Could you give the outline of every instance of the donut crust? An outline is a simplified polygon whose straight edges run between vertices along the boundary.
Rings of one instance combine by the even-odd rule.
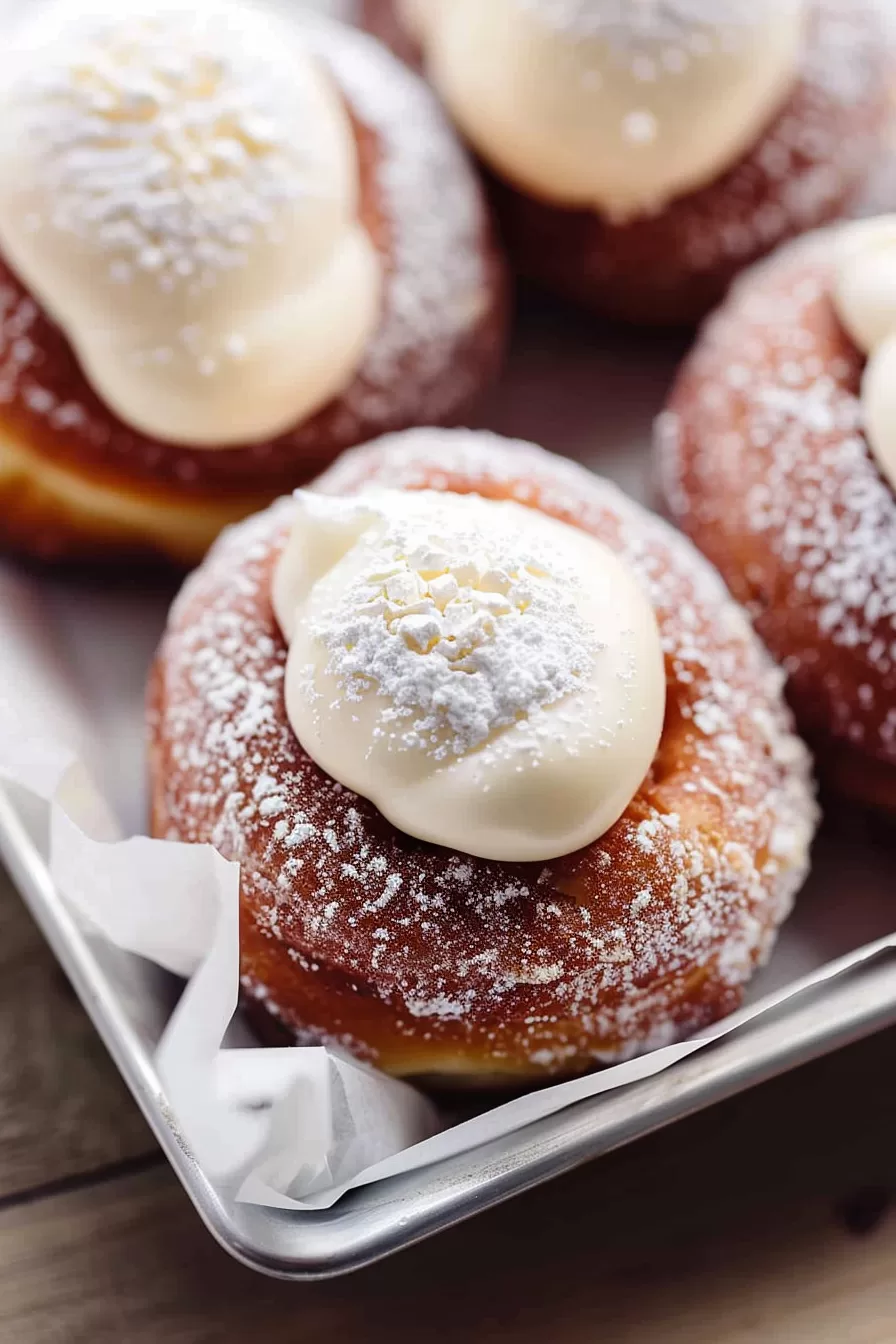
[[[791,245],[740,280],[719,312],[707,323],[677,379],[667,410],[657,422],[657,459],[662,491],[671,516],[719,569],[735,596],[749,608],[761,637],[789,673],[789,694],[799,725],[815,750],[820,774],[836,791],[893,812],[896,806],[896,495],[879,470],[863,433],[860,388],[864,358],[838,320],[831,295],[835,230],[831,229]]]
[[[157,440],[125,425],[93,391],[64,335],[0,257],[0,548],[45,559],[161,555],[182,564],[196,563],[223,525],[253,512],[277,496],[315,476],[345,448],[382,433],[422,423],[456,424],[496,373],[502,357],[508,318],[507,278],[483,195],[473,170],[428,88],[369,37],[334,22],[311,28],[316,49],[342,93],[355,131],[360,167],[360,217],[381,256],[385,280],[381,321],[348,388],[303,423],[271,441],[204,450]]]
[[[883,129],[892,119],[891,80],[894,55],[876,7],[865,0],[815,0],[802,65],[792,93],[750,152],[711,184],[673,200],[657,213],[624,221],[613,221],[592,210],[565,208],[520,191],[506,181],[492,178],[492,192],[509,254],[520,273],[568,299],[608,317],[634,324],[669,326],[694,324],[719,302],[735,275],[782,243],[845,214],[862,191],[883,148]],[[363,0],[365,25],[404,55],[421,56],[401,29],[392,0]]]
[[[431,430],[395,436],[348,454],[316,484],[319,490],[350,495],[370,484],[469,492],[520,502],[590,531],[632,563],[653,597],[664,644],[669,691],[663,738],[650,773],[619,823],[587,849],[548,864],[510,864],[477,859],[414,840],[395,829],[372,805],[329,779],[303,752],[286,718],[281,687],[286,650],[270,607],[270,579],[294,512],[288,499],[225,534],[175,602],[151,677],[148,696],[153,835],[212,845],[242,865],[242,979],[245,995],[301,1040],[334,1042],[396,1075],[474,1086],[527,1083],[573,1074],[675,1040],[730,1012],[768,950],[804,876],[815,817],[808,758],[780,698],[780,676],[714,572],[686,541],[608,483],[541,450],[485,434]]]

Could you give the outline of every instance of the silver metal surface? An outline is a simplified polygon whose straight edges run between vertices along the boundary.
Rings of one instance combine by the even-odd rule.
[[[276,1277],[298,1280],[339,1274],[363,1266],[511,1196],[723,1098],[896,1021],[896,958],[879,960],[792,1003],[653,1078],[578,1104],[507,1138],[435,1166],[354,1192],[329,1211],[300,1215],[235,1203],[222,1197],[182,1147],[167,1118],[152,1053],[177,992],[176,981],[140,960],[82,932],[56,892],[46,864],[46,842],[40,809],[13,789],[0,790],[0,853],[32,913],[54,951],[204,1222],[226,1251],[253,1268]]]

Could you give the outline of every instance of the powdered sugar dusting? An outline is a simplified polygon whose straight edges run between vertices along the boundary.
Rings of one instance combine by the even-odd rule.
[[[707,54],[708,34],[727,29],[726,37],[736,37],[736,29],[749,29],[788,9],[800,8],[803,0],[515,0],[520,9],[530,12],[556,31],[573,38],[588,39],[598,37],[609,42],[619,50],[636,56],[643,46],[663,42],[670,43],[662,62],[663,69],[678,74],[693,60]]]
[[[438,762],[463,755],[483,745],[501,729],[524,720],[536,727],[538,712],[575,693],[590,674],[599,640],[585,622],[573,596],[582,589],[581,577],[551,536],[530,527],[517,505],[481,502],[433,492],[369,493],[364,501],[382,521],[359,540],[365,563],[348,586],[316,608],[310,632],[328,651],[326,671],[335,679],[346,707],[375,693],[385,701],[374,735],[388,740],[391,751],[421,751]],[[315,696],[313,667],[307,677],[307,695]]]
[[[473,390],[480,371],[464,366],[448,376],[458,342],[478,322],[490,300],[483,251],[487,225],[480,189],[465,153],[449,130],[435,97],[417,76],[362,32],[345,29],[336,41],[326,35],[331,25],[312,26],[309,33],[319,35],[319,49],[360,119],[381,137],[382,155],[377,176],[389,221],[393,263],[388,279],[383,320],[354,384],[347,394],[345,414],[365,424],[371,421],[438,420]],[[406,366],[414,366],[415,376],[404,381],[395,375]]]
[[[505,208],[508,242],[529,273],[581,302],[648,323],[681,321],[704,314],[722,295],[733,275],[789,238],[823,224],[848,210],[880,157],[890,114],[889,84],[893,60],[892,39],[883,26],[877,0],[814,0],[792,93],[753,147],[729,170],[707,186],[674,199],[657,215],[644,215],[620,223],[586,214],[559,213],[544,203],[515,194]],[[628,131],[650,135],[650,126],[637,120]],[[570,249],[582,257],[577,268],[569,264]],[[661,282],[657,279],[657,259],[662,257]]]
[[[278,240],[278,216],[314,190],[314,121],[316,106],[300,51],[283,43],[290,30],[257,9],[204,0],[189,10],[170,4],[89,10],[66,1],[38,8],[34,23],[26,23],[9,88],[13,124],[28,143],[53,211],[29,219],[31,232],[50,227],[107,253],[110,279],[124,285],[137,274],[155,281],[165,291],[200,292],[214,287],[221,272],[243,267],[254,239]]]
[[[794,95],[753,151],[725,177],[726,192],[694,196],[694,216],[681,221],[684,227],[681,241],[688,266],[700,274],[733,260],[746,264],[787,238],[823,223],[838,211],[842,199],[862,183],[881,147],[880,113],[885,104],[884,83],[889,71],[889,52],[875,7],[849,0],[817,0],[811,7],[811,27]]]
[[[670,1040],[733,1006],[744,981],[765,954],[804,874],[814,815],[806,755],[780,702],[780,679],[715,574],[684,540],[606,483],[533,447],[480,434],[419,431],[350,453],[319,484],[324,491],[348,495],[373,484],[402,488],[460,488],[537,505],[594,532],[634,568],[654,600],[666,655],[671,716],[651,774],[623,817],[596,845],[548,864],[506,864],[455,854],[413,841],[390,827],[371,805],[325,777],[300,750],[288,726],[281,696],[285,655],[268,601],[271,568],[288,531],[294,506],[289,500],[226,534],[176,602],[162,652],[160,693],[152,722],[156,747],[163,752],[155,778],[157,823],[170,838],[210,841],[243,864],[243,896],[256,928],[304,968],[334,967],[390,1008],[396,1032],[425,1054],[426,1042],[445,1042],[499,1069],[521,1059],[548,1073],[580,1068]],[[329,1021],[301,1020],[319,1036],[343,1030]],[[296,1025],[288,1005],[267,998],[268,1009]],[[259,804],[276,797],[287,806],[268,816]],[[255,964],[246,970],[250,992],[259,986]],[[704,989],[685,992],[695,974]]]
[[[482,384],[483,372],[494,366],[500,343],[494,332],[497,265],[491,250],[488,220],[478,179],[432,93],[421,80],[372,38],[338,23],[305,16],[291,9],[289,19],[333,76],[361,130],[376,138],[375,148],[368,145],[369,183],[385,267],[382,319],[346,392],[316,417],[276,440],[207,454],[148,438],[123,425],[96,399],[57,330],[8,268],[0,265],[0,408],[11,407],[26,433],[31,422],[39,439],[48,429],[59,457],[86,458],[180,484],[221,472],[229,486],[242,479],[251,490],[263,489],[268,473],[282,483],[287,468],[292,482],[301,477],[307,462],[320,463],[322,444],[334,453],[364,437],[413,422],[436,422],[456,415]]]
[[[722,310],[707,326],[684,371],[670,409],[658,424],[659,458],[665,492],[676,517],[721,568],[735,593],[750,605],[762,635],[791,672],[798,711],[809,730],[826,740],[830,735],[885,760],[896,763],[896,746],[887,708],[896,692],[896,499],[872,457],[864,433],[859,388],[863,359],[838,323],[831,293],[835,248],[835,233],[827,230],[797,243],[743,278]]]

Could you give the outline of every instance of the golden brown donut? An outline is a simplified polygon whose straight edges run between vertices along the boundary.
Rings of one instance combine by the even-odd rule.
[[[427,86],[370,37],[337,23],[322,23],[310,30],[311,40],[341,89],[355,125],[361,170],[361,218],[380,252],[386,277],[382,317],[354,379],[344,392],[306,421],[273,441],[209,450],[155,440],[128,427],[93,393],[66,339],[0,258],[0,547],[43,558],[162,555],[182,564],[197,561],[222,526],[258,509],[284,491],[312,477],[345,448],[383,432],[422,423],[456,423],[497,369],[503,350],[507,313],[505,276],[479,183]]]
[[[813,0],[813,15],[798,83],[762,138],[743,159],[712,184],[675,199],[656,214],[616,223],[593,211],[563,208],[519,191],[510,183],[493,181],[493,192],[509,253],[519,272],[565,297],[612,318],[651,326],[694,323],[717,303],[736,274],[786,240],[840,216],[863,189],[879,155],[883,130],[891,118],[892,50],[875,0]],[[405,56],[414,50],[397,16],[394,0],[363,0],[365,25]],[[896,203],[895,196],[879,209],[890,210]]]
[[[416,841],[392,827],[375,808],[322,773],[303,752],[287,721],[282,691],[286,650],[268,598],[271,575],[295,508],[288,499],[225,534],[177,598],[152,673],[148,697],[153,835],[182,841],[209,842],[242,865],[242,981],[245,993],[303,1041],[334,1041],[391,1073],[483,1086],[568,1075],[672,1041],[733,1010],[756,966],[764,960],[804,874],[815,817],[808,757],[780,697],[781,678],[717,576],[684,538],[598,477],[537,447],[471,431],[420,430],[393,436],[347,454],[316,483],[321,492],[353,494],[370,485],[447,490],[515,500],[589,531],[627,558],[648,588],[657,612],[667,663],[668,703],[662,742],[650,773],[622,818],[595,845],[547,864],[514,864],[482,860]]]
[[[790,245],[739,281],[721,310],[708,321],[680,373],[667,409],[657,424],[657,455],[663,492],[672,516],[721,572],[735,596],[749,607],[760,635],[789,674],[789,695],[800,726],[815,748],[820,772],[836,789],[866,803],[896,811],[896,497],[879,470],[864,435],[859,390],[865,360],[839,322],[831,298],[835,229]]]

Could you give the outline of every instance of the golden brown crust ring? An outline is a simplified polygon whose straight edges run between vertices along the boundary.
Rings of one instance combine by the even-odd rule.
[[[735,275],[785,241],[842,215],[861,191],[882,148],[882,129],[892,116],[890,93],[893,58],[876,6],[860,0],[817,0],[799,83],[763,137],[742,160],[709,186],[678,198],[652,216],[614,223],[593,211],[565,209],[522,193],[504,182],[494,182],[494,197],[509,253],[520,272],[573,301],[616,319],[649,325],[675,325],[696,322],[720,300]],[[392,43],[398,25],[392,0],[365,0],[364,13],[368,28]],[[406,55],[410,49],[406,40],[397,47]],[[896,208],[896,195],[885,208]]]
[[[819,768],[833,786],[863,801],[896,810],[896,498],[877,468],[864,436],[859,391],[864,360],[838,321],[830,295],[834,232],[829,230],[794,244],[741,279],[720,311],[707,323],[679,376],[666,412],[657,423],[658,462],[664,495],[674,519],[720,570],[735,595],[751,609],[758,632],[789,673],[789,693],[798,721],[817,752]]]
[[[287,721],[281,695],[285,651],[268,599],[271,571],[293,515],[290,500],[225,534],[175,603],[149,689],[153,834],[213,845],[242,864],[243,988],[304,1039],[335,1040],[397,1075],[459,1077],[470,1083],[567,1075],[672,1040],[730,1011],[771,942],[803,875],[814,816],[806,753],[792,734],[778,693],[780,679],[716,576],[686,542],[607,483],[528,445],[477,435],[432,430],[406,434],[349,454],[317,484],[322,490],[353,493],[369,482],[403,488],[432,487],[516,499],[593,532],[633,563],[652,594],[664,639],[670,691],[664,735],[651,773],[621,820],[597,844],[549,865],[501,864],[422,844],[398,832],[368,803],[328,779],[302,751]]]
[[[5,553],[49,563],[64,559],[90,564],[115,560],[139,564],[146,561],[171,563],[187,568],[204,554],[221,529],[266,505],[269,493],[212,492],[187,494],[165,484],[153,486],[94,469],[87,463],[76,469],[37,455],[0,433],[0,548]]]
[[[134,431],[118,419],[93,392],[64,336],[0,258],[0,545],[42,556],[159,552],[181,562],[198,560],[221,526],[316,475],[345,448],[379,434],[421,423],[457,423],[497,371],[503,353],[508,315],[506,276],[481,188],[451,130],[425,86],[365,35],[332,23],[317,30],[320,52],[343,92],[355,125],[361,168],[361,217],[381,255],[386,279],[382,321],[349,388],[303,424],[270,442],[210,450],[162,442]],[[147,499],[155,516],[131,507],[133,500]],[[83,498],[96,485],[108,499]],[[115,517],[115,494],[123,501]]]

